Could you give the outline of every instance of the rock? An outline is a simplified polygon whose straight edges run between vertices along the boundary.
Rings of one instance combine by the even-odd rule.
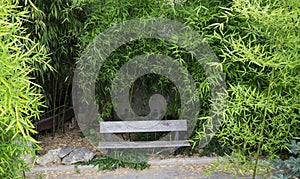
[[[63,158],[74,150],[74,147],[73,146],[70,146],[66,147],[60,150],[59,154],[58,152],[58,157]]]
[[[63,157],[62,163],[67,165],[72,164],[79,162],[87,162],[94,158],[94,157],[96,154],[96,152],[91,151],[85,148],[80,148],[82,149],[74,149],[69,155],[64,158]]]
[[[58,165],[61,161],[61,160],[58,156],[59,151],[60,153],[61,148],[59,148],[54,150],[50,150],[47,152],[48,153],[40,157],[36,160],[36,163],[40,165],[44,165],[58,163]]]
[[[60,164],[62,159],[62,163],[65,164],[73,164],[79,162],[87,162],[94,158],[96,154],[96,152],[91,151],[85,148],[78,149],[74,149],[74,147],[73,146],[69,146],[62,149],[61,148],[53,150],[49,150],[48,153],[40,157],[36,160],[36,163],[40,165],[56,164]]]

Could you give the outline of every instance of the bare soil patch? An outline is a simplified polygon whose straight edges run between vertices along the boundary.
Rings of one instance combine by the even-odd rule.
[[[55,135],[53,138],[51,131],[45,131],[41,132],[38,138],[39,144],[39,145],[42,149],[43,150],[39,153],[42,155],[46,153],[50,150],[67,147],[68,146],[72,146],[75,148],[86,148],[93,151],[96,151],[96,148],[91,144],[87,138],[83,137],[79,128],[77,125],[73,125],[72,122],[67,122],[65,125],[65,133],[63,133],[61,129],[57,129],[56,133],[55,131]]]

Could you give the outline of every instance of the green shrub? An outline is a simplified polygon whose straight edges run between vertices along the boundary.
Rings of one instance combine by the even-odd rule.
[[[223,137],[223,142],[230,146],[249,151],[260,149],[270,155],[285,148],[287,143],[294,137],[299,137],[299,131],[300,115],[299,111],[300,105],[300,78],[299,74],[300,70],[300,57],[299,19],[300,11],[297,7],[300,5],[299,1],[291,1],[288,3],[285,1],[256,1],[234,1],[231,10],[226,12],[233,14],[226,17],[230,19],[243,19],[242,23],[236,24],[235,33],[221,35],[221,40],[223,40],[224,50],[223,57],[224,68],[228,78],[228,103],[224,123],[225,126],[218,135]]]
[[[38,71],[35,67],[43,67],[39,70],[47,69],[46,58],[43,47],[29,39],[29,35],[25,33],[25,30],[22,26],[24,22],[27,18],[28,12],[24,11],[12,1],[6,0],[0,2],[0,87],[0,170],[0,178],[21,178],[21,171],[28,169],[28,167],[23,159],[26,153],[32,156],[35,154],[32,146],[26,145],[31,141],[36,148],[36,142],[30,135],[36,133],[32,121],[36,119],[40,113],[39,109],[42,104],[41,100],[40,89],[37,85],[31,82],[32,78],[30,76]]]
[[[84,23],[83,33],[80,37],[80,45],[83,49],[93,38],[107,28],[125,20],[143,17],[162,17],[179,20],[191,26],[204,36],[219,56],[223,66],[228,87],[228,100],[223,126],[217,136],[224,146],[231,150],[236,149],[249,156],[254,154],[258,148],[270,155],[284,148],[284,144],[293,136],[297,136],[297,124],[299,124],[299,98],[298,73],[299,69],[298,52],[298,47],[293,48],[297,43],[297,19],[297,11],[292,9],[286,15],[295,20],[289,23],[285,23],[285,17],[281,13],[286,6],[293,7],[280,1],[274,3],[255,1],[248,2],[236,1],[231,2],[223,1],[186,1],[180,5],[171,6],[160,1],[128,1],[124,2],[110,1],[90,1],[87,6],[87,19]],[[108,62],[104,63],[100,72],[98,82],[102,88],[98,92],[102,109],[103,117],[112,118],[112,105],[107,99],[110,94],[110,84],[118,69],[129,59],[137,55],[150,52],[169,55],[180,60],[184,60],[183,64],[185,64],[197,84],[201,105],[200,117],[207,118],[210,114],[210,95],[209,85],[205,78],[205,73],[192,57],[178,46],[157,40],[144,39],[130,43],[118,49],[110,55]],[[196,138],[201,138],[202,125],[195,130]],[[279,33],[278,24],[287,27]],[[151,83],[151,88],[157,89],[162,87]],[[278,22],[274,27],[274,19],[283,19]],[[274,130],[275,126],[280,126],[279,130]],[[150,82],[145,77],[144,81]],[[278,36],[270,35],[274,33]],[[261,148],[258,144],[262,144]]]
[[[92,1],[87,5],[86,11],[88,12],[86,21],[84,23],[84,32],[80,37],[80,41],[79,45],[83,50],[91,40],[106,29],[123,21],[129,20],[137,18],[158,17],[171,16],[167,14],[172,10],[171,6],[166,4],[162,1],[148,0],[150,1],[138,1],[134,0],[124,1],[113,1],[115,0],[101,1],[98,0]],[[100,111],[103,119],[114,119],[115,115],[113,113],[112,103],[110,100],[110,89],[112,81],[115,75],[121,67],[123,65],[130,59],[138,55],[150,53],[165,54],[170,54],[170,53],[167,47],[167,43],[163,41],[150,39],[142,39],[134,41],[122,46],[114,51],[103,64],[98,76],[97,84],[96,95],[101,107]],[[156,90],[160,90],[161,94],[166,94],[166,90],[170,89],[169,83],[166,79],[159,76],[147,75],[137,81],[135,88],[132,88],[131,93],[134,97],[134,92],[138,89],[137,85],[143,85],[148,86],[143,88],[143,101],[145,105],[141,105],[144,109],[148,107],[147,97]],[[133,104],[136,99],[132,99]],[[139,115],[145,115],[144,113]]]
[[[289,146],[290,154],[289,158],[286,160],[276,159],[273,163],[274,168],[276,169],[275,174],[272,178],[277,179],[297,178],[299,178],[300,176],[300,142],[296,142],[295,140],[292,140],[291,144],[287,145]]]
[[[45,99],[45,104],[46,108],[43,108],[46,112],[41,115],[41,118],[45,118],[56,115],[57,113],[61,113],[64,115],[67,108],[71,106],[71,87],[73,72],[75,65],[75,56],[77,56],[79,47],[77,46],[79,34],[81,34],[81,30],[83,26],[82,21],[85,19],[86,15],[84,3],[71,0],[60,0],[50,1],[32,0],[30,1],[18,1],[19,5],[24,7],[29,12],[28,19],[24,25],[29,33],[31,34],[31,38],[38,42],[44,46],[51,59],[50,65],[56,70],[43,72],[36,75],[35,83],[39,84],[43,90],[43,95]],[[53,121],[52,133],[54,137],[56,127],[53,126],[60,125],[64,133],[64,116],[62,117],[61,123],[57,124]]]
[[[124,154],[121,152],[114,151],[111,155],[111,157],[108,156],[97,158],[94,159],[89,162],[85,162],[81,163],[75,166],[82,165],[89,165],[98,166],[98,169],[101,170],[114,170],[118,168],[132,168],[138,170],[142,170],[150,167],[150,164],[147,163],[147,157],[139,154],[138,153],[134,155],[130,154]]]
[[[179,5],[171,5],[161,1],[150,0],[146,1],[120,1],[110,0],[72,1],[71,6],[63,1],[45,2],[36,0],[37,5],[46,15],[33,13],[32,17],[37,23],[31,31],[39,30],[35,37],[48,47],[49,52],[54,52],[55,64],[64,71],[64,60],[69,59],[74,60],[74,51],[79,54],[93,38],[104,30],[122,21],[143,17],[163,17],[178,20],[192,27],[205,37],[215,51],[223,65],[227,87],[227,103],[222,125],[216,136],[217,141],[241,158],[248,160],[259,155],[264,154],[270,157],[275,157],[276,152],[287,148],[286,143],[294,137],[299,137],[300,81],[299,38],[299,1],[295,0],[284,1],[280,0],[244,0],[222,1],[218,0],[208,1],[185,1]],[[157,40],[144,39],[144,40],[135,41],[119,48],[111,54],[108,61],[104,64],[98,81],[101,87],[98,94],[103,108],[104,117],[112,117],[112,106],[108,99],[110,92],[109,86],[118,69],[129,59],[140,54],[150,52],[168,55],[183,61],[197,84],[201,105],[200,117],[207,119],[210,114],[210,89],[203,70],[188,53],[178,46]],[[202,139],[202,121],[199,119],[199,124],[195,132],[195,139]],[[48,86],[55,94],[57,83],[57,73],[51,80]],[[49,95],[48,100],[55,104],[55,100]],[[161,88],[157,84],[153,84],[153,88]],[[64,80],[69,75],[62,75]],[[161,83],[166,79],[159,79]],[[84,14],[80,10],[84,9]],[[67,48],[71,45],[71,49]]]
[[[214,48],[219,57],[222,62],[227,84],[227,103],[222,125],[217,135],[218,140],[227,148],[233,150],[234,155],[246,161],[255,157],[257,162],[258,156],[262,154],[269,158],[275,157],[277,152],[287,148],[286,143],[295,137],[299,137],[300,110],[300,88],[299,84],[300,80],[300,58],[299,17],[300,13],[299,8],[299,1],[293,0],[287,1],[233,0],[230,6],[220,7],[219,18],[216,23],[208,25],[209,32],[213,29],[213,34],[206,33],[205,36],[211,44],[215,44]],[[198,137],[201,138],[200,132]]]

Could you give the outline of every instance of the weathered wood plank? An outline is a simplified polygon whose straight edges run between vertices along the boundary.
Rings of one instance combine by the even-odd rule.
[[[100,133],[119,133],[138,132],[154,132],[175,131],[186,131],[187,129],[187,121],[185,120],[153,120],[149,121],[118,121],[100,122]]]
[[[183,140],[179,140],[177,141],[147,141],[129,142],[99,142],[98,148],[101,149],[112,149],[123,148],[121,149],[130,148],[148,148],[171,147],[177,147],[190,146],[190,145],[187,141]]]

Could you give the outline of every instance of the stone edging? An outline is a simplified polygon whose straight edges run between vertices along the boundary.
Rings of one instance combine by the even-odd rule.
[[[147,162],[151,165],[167,165],[184,164],[182,165],[189,164],[207,164],[212,163],[212,162],[217,160],[219,158],[202,157],[200,158],[175,158],[160,160],[150,160]],[[41,172],[60,171],[74,170],[76,165],[58,165],[60,166],[42,167],[37,167],[33,168],[28,172],[25,173],[37,173]],[[83,166],[79,165],[76,169],[83,170],[98,170],[98,168],[91,165]]]

